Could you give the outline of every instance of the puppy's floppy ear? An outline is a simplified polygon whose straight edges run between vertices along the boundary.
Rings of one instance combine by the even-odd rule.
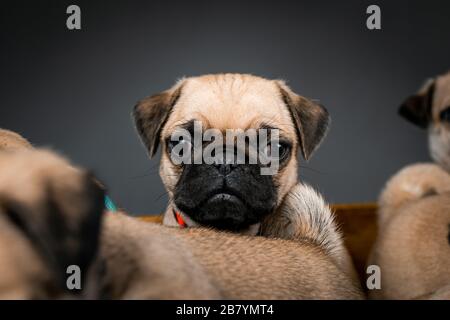
[[[431,119],[433,99],[435,87],[435,80],[428,80],[422,88],[418,93],[407,98],[399,108],[399,114],[406,119],[416,125],[422,128],[426,129]]]
[[[161,131],[167,121],[174,106],[177,102],[181,94],[183,83],[181,80],[177,85],[170,89],[143,99],[136,104],[133,111],[133,116],[138,133],[148,150],[150,156],[152,157],[157,151],[160,139]]]
[[[285,83],[281,81],[277,81],[281,94],[282,99],[288,108],[297,130],[297,134],[303,156],[307,160],[309,159],[325,137],[331,120],[328,112],[325,107],[299,95],[293,93]]]

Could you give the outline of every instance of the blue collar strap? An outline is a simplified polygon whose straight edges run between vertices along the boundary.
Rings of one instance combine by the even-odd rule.
[[[105,195],[104,200],[105,208],[109,211],[113,212],[117,212],[118,210],[116,206],[108,195]]]

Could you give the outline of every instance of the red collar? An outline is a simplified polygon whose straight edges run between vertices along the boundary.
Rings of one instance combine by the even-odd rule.
[[[180,213],[174,210],[173,211],[174,217],[180,228],[186,228],[187,226],[187,225],[182,216]]]

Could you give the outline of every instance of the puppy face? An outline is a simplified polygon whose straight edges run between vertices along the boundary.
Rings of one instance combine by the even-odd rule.
[[[429,139],[429,145],[431,156],[435,161],[450,172],[450,72],[432,80],[428,81],[419,93],[408,98],[402,105],[399,110],[400,114],[408,120],[422,128],[428,129]]]
[[[189,224],[199,224],[227,230],[243,230],[257,223],[277,208],[288,191],[297,182],[297,150],[301,151],[304,157],[308,159],[324,137],[329,121],[328,113],[323,107],[294,93],[282,81],[274,81],[248,75],[232,74],[221,74],[184,79],[168,90],[143,100],[136,105],[134,115],[138,131],[150,154],[155,154],[159,142],[162,146],[160,174],[174,208],[182,213]],[[198,163],[176,164],[170,156],[174,146],[180,143],[188,144],[191,149],[192,141],[173,141],[173,134],[182,129],[186,130],[193,136],[208,129],[227,135],[227,130],[277,129],[279,137],[277,144],[270,143],[270,148],[278,148],[278,170],[272,175],[261,175],[262,163],[243,163],[230,162],[226,160],[209,164],[202,162]],[[237,150],[234,142],[230,145],[224,137],[223,149]],[[172,215],[171,209],[165,215]]]

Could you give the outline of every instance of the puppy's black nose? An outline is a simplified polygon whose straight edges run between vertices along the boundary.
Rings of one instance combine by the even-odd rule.
[[[231,173],[237,166],[237,164],[214,164],[214,166],[218,169],[219,173],[225,176]]]
[[[224,145],[223,154],[220,162],[217,159],[213,165],[218,170],[221,175],[225,176],[231,173],[237,166],[238,159],[237,157],[238,151],[236,147],[237,146],[230,146]]]

